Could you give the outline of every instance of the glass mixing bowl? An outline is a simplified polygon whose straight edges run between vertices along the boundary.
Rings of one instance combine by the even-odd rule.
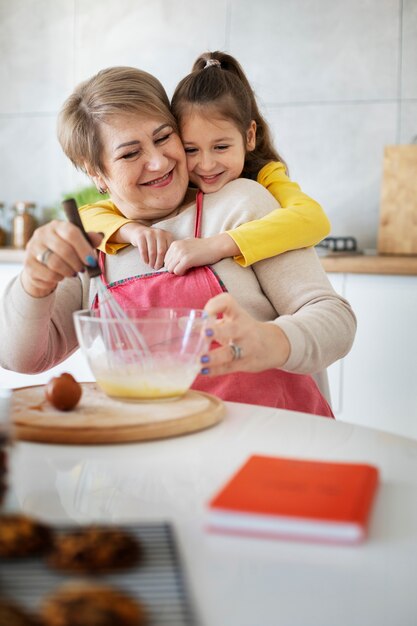
[[[183,308],[150,308],[148,309],[129,309],[121,316],[113,317],[103,316],[99,310],[82,310],[74,313],[74,320],[78,341],[100,388],[109,396],[120,400],[137,401],[156,401],[176,399],[184,395],[192,384],[201,367],[199,358],[208,350],[210,341],[204,333],[207,323],[207,314],[202,310]]]

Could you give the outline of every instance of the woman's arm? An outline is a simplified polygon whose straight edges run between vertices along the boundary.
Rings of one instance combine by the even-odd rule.
[[[296,373],[316,373],[347,354],[352,344],[356,329],[356,321],[352,309],[346,301],[334,291],[313,248],[306,248],[289,252],[258,262],[250,268],[244,268],[229,259],[224,259],[214,266],[214,271],[244,312],[220,321],[214,325],[215,337],[225,345],[209,355],[211,360],[215,356],[221,360],[204,363],[203,369],[214,370],[214,374],[240,369],[255,371],[274,366]],[[203,209],[202,232],[207,237],[232,229],[254,218],[260,218],[277,208],[276,200],[260,185],[248,179],[239,179],[229,183],[218,192],[205,196]],[[244,359],[232,362],[229,340],[242,347]],[[223,365],[226,369],[215,370]]]
[[[213,324],[214,338],[223,346],[209,353],[209,361],[205,366],[214,375],[235,371],[258,371],[272,367],[278,367],[290,372],[311,374],[324,369],[347,353],[351,348],[356,330],[356,318],[348,302],[333,290],[314,250],[305,249],[286,253],[274,258],[260,262],[252,267],[261,289],[277,312],[277,318],[268,322],[261,322],[250,316],[242,307],[255,291],[248,283],[249,294],[242,293],[243,279],[236,293],[241,306],[228,294],[219,296],[208,303],[207,310],[211,313],[223,313],[224,317]],[[242,349],[243,359],[233,361],[229,344],[230,340]],[[263,305],[258,294],[258,307]]]
[[[77,345],[72,318],[73,311],[82,308],[82,284],[76,272],[83,272],[86,265],[94,266],[96,253],[94,248],[84,237],[77,227],[67,222],[53,221],[37,229],[27,245],[22,272],[7,287],[0,301],[0,365],[7,369],[24,373],[35,373],[48,369],[68,356],[76,349]],[[97,246],[102,238],[94,233],[90,233],[91,243]],[[42,263],[42,255],[48,250],[50,251]]]
[[[77,341],[72,320],[72,313],[81,308],[82,294],[81,282],[79,278],[68,279],[51,294],[42,298],[35,298],[29,295],[24,289],[21,282],[21,276],[16,276],[8,285],[0,302],[0,366],[12,371],[29,374],[34,374],[47,370],[62,361],[73,353],[78,347]]]
[[[348,302],[341,296],[335,292],[323,269],[319,259],[314,249],[308,248],[288,252],[273,258],[262,261],[253,266],[253,270],[257,277],[263,291],[278,313],[275,323],[286,335],[291,346],[290,355],[282,369],[298,373],[314,373],[324,369],[347,354],[352,346],[356,331],[356,317]]]

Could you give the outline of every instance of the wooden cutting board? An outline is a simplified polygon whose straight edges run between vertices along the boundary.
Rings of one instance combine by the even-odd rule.
[[[12,396],[12,420],[15,438],[23,440],[48,443],[77,444],[99,444],[141,441],[177,436],[202,430],[218,423],[224,417],[225,405],[221,400],[209,394],[190,390],[180,399],[168,402],[134,403],[118,401],[108,397],[93,383],[81,383],[83,391],[79,404],[71,411],[65,412],[56,410],[45,398],[45,385],[21,388],[14,390]]]
[[[380,217],[378,236],[378,252],[382,254],[417,255],[417,145],[407,145],[387,146],[384,151],[383,174],[381,194]]]

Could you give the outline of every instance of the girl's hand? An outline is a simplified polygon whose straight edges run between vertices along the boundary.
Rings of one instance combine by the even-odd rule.
[[[284,332],[274,323],[257,321],[242,308],[231,295],[225,293],[210,299],[205,308],[206,312],[215,318],[220,314],[224,316],[220,319],[216,319],[206,332],[212,339],[222,345],[211,350],[201,358],[202,368],[201,373],[211,375],[220,375],[238,371],[257,372],[272,368],[281,368],[288,359],[290,352],[290,344]]]
[[[95,267],[97,263],[96,251],[92,245],[99,245],[101,240],[102,236],[96,233],[89,233],[91,245],[85,238],[79,228],[68,222],[55,220],[36,229],[26,248],[23,270],[21,276],[22,285],[26,292],[34,297],[45,297],[54,291],[60,281],[67,277],[73,277],[87,266]]]
[[[125,232],[128,232],[128,240],[133,246],[137,247],[142,260],[153,269],[158,270],[164,266],[164,261],[167,251],[174,240],[173,236],[170,232],[160,229],[147,227],[140,224],[130,223],[122,227]]]
[[[203,239],[195,238],[174,241],[169,248],[165,258],[164,264],[168,271],[177,275],[184,275],[189,268],[213,264],[224,258],[234,256],[241,253],[239,249],[230,236],[226,232],[221,234]]]

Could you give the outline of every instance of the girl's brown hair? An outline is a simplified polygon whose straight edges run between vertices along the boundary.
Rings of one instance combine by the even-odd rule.
[[[58,118],[58,139],[65,154],[77,168],[85,172],[90,171],[105,174],[102,158],[102,144],[100,130],[100,124],[109,122],[112,116],[128,113],[135,113],[141,116],[152,116],[172,126],[177,133],[178,129],[176,121],[172,114],[168,97],[162,85],[154,76],[138,69],[129,67],[113,67],[102,70],[91,78],[79,84],[63,105]]]
[[[183,115],[187,115],[189,105],[211,107],[214,114],[226,119],[231,119],[239,130],[246,146],[246,134],[253,119],[256,123],[256,144],[254,150],[246,153],[244,167],[241,176],[255,180],[261,168],[269,162],[274,161],[280,161],[286,165],[274,147],[268,125],[258,108],[254,92],[241,66],[234,57],[219,51],[203,53],[195,62],[191,73],[181,80],[176,88],[171,101],[171,111],[180,124]]]

